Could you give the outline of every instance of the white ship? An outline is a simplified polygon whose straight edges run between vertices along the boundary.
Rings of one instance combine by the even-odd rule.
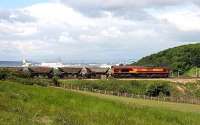
[[[63,65],[63,64],[59,62],[55,63],[48,63],[42,62],[44,63],[39,64],[39,66],[46,67],[58,68],[59,67],[64,67],[66,65]]]
[[[23,59],[22,63],[22,67],[28,67],[32,66],[47,67],[55,68],[62,67],[94,67],[107,68],[111,68],[112,65],[106,64],[64,64],[60,62],[44,62],[36,64],[36,63],[33,64],[24,59]]]
[[[28,62],[26,61],[28,60],[23,59],[22,62],[22,67],[28,67],[32,66],[32,64]]]

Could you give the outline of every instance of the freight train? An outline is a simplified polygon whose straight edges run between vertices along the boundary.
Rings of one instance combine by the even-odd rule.
[[[88,78],[94,79],[98,79],[117,78],[165,78],[169,77],[170,71],[170,69],[169,68],[161,67],[153,67],[135,66],[113,66],[110,68],[90,67],[60,67],[56,69],[55,68],[45,67],[19,67],[5,68],[10,71],[14,71],[20,73],[24,73],[29,74],[30,77],[42,77],[51,78],[55,76],[62,78],[77,79],[77,78],[86,79],[90,79]],[[1,73],[1,69],[0,71]]]

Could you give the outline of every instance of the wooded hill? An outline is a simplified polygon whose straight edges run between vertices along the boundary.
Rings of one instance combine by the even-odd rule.
[[[168,49],[149,56],[144,57],[132,65],[150,66],[165,66],[170,68],[175,71],[180,70],[182,74],[189,70],[195,67],[200,67],[200,43],[197,44],[193,44],[185,45],[173,48]]]

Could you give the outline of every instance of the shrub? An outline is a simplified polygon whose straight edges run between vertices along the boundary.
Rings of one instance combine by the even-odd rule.
[[[158,96],[162,95],[165,96],[170,96],[171,92],[171,87],[169,83],[152,83],[154,84],[150,84],[147,88],[146,93],[146,95],[155,97]]]
[[[30,73],[21,71],[10,70],[6,68],[0,68],[0,80],[11,79],[18,77],[19,78],[30,78]]]
[[[0,80],[4,80],[7,79],[8,75],[8,74],[4,72],[0,72]]]
[[[13,77],[9,79],[12,81],[13,81],[26,85],[37,85],[45,87],[49,86],[52,82],[51,80],[45,79],[33,78],[35,79],[31,78],[23,78],[15,77],[11,76]]]
[[[60,82],[58,81],[58,77],[53,77],[52,80],[54,86],[60,87]]]

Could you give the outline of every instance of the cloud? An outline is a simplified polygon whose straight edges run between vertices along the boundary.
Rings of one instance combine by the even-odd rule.
[[[180,4],[180,0],[169,0],[165,1],[157,0],[151,0],[147,1],[143,0],[136,2],[128,0],[103,0],[84,0],[76,1],[68,0],[67,1],[40,3],[21,8],[10,10],[0,10],[0,42],[3,49],[0,50],[0,59],[4,60],[9,59],[16,60],[23,57],[36,61],[55,60],[59,58],[68,62],[77,61],[82,62],[86,61],[107,62],[117,62],[132,59],[138,59],[148,54],[156,52],[160,50],[190,42],[197,41],[200,39],[199,34],[200,27],[198,27],[200,20],[198,13],[199,7],[195,4]],[[163,8],[159,8],[159,6],[166,6]],[[189,18],[186,19],[182,18],[185,16]],[[10,53],[5,56],[4,57],[5,53]],[[197,13],[193,13],[193,11],[197,11]]]
[[[77,1],[71,0],[60,0],[60,1],[69,5],[80,8],[81,7],[89,7],[90,9],[93,8],[128,8],[135,7],[137,8],[151,6],[149,7],[156,6],[160,6],[175,5],[185,1],[187,0],[164,0],[166,1],[160,0],[141,0],[137,1],[131,0],[91,0],[81,0]]]
[[[191,1],[185,0],[138,0],[140,1],[132,0],[81,0],[77,1],[71,0],[56,0],[61,2],[76,8],[84,8],[86,7],[90,9],[100,9],[98,8],[104,9],[108,9],[131,8],[147,8],[158,7],[173,6],[187,4],[191,3],[196,5],[200,4],[199,0],[189,0]]]
[[[29,22],[34,22],[35,20],[35,18],[31,17],[27,11],[13,10],[4,10],[0,9],[0,21],[3,22],[1,21],[16,22],[20,22],[24,23]]]
[[[115,14],[115,16],[124,16],[125,18],[144,19],[151,18],[151,16],[143,10],[146,9],[151,8],[158,9],[172,6],[176,7],[181,6],[186,6],[191,4],[196,5],[200,5],[200,4],[199,0],[189,0],[191,1],[185,0],[138,0],[140,1],[132,0],[81,0],[77,1],[73,0],[56,0],[67,5],[77,10],[81,13],[87,16],[94,17],[96,17],[103,16],[103,12],[106,11],[107,11],[111,12]]]
[[[163,20],[167,21],[172,24],[173,24],[179,29],[183,31],[191,31],[200,30],[200,12],[200,8],[196,5],[192,5],[188,6],[179,6],[179,8],[175,7],[166,8],[161,10],[162,9],[153,10],[152,14],[155,18],[159,20]]]

